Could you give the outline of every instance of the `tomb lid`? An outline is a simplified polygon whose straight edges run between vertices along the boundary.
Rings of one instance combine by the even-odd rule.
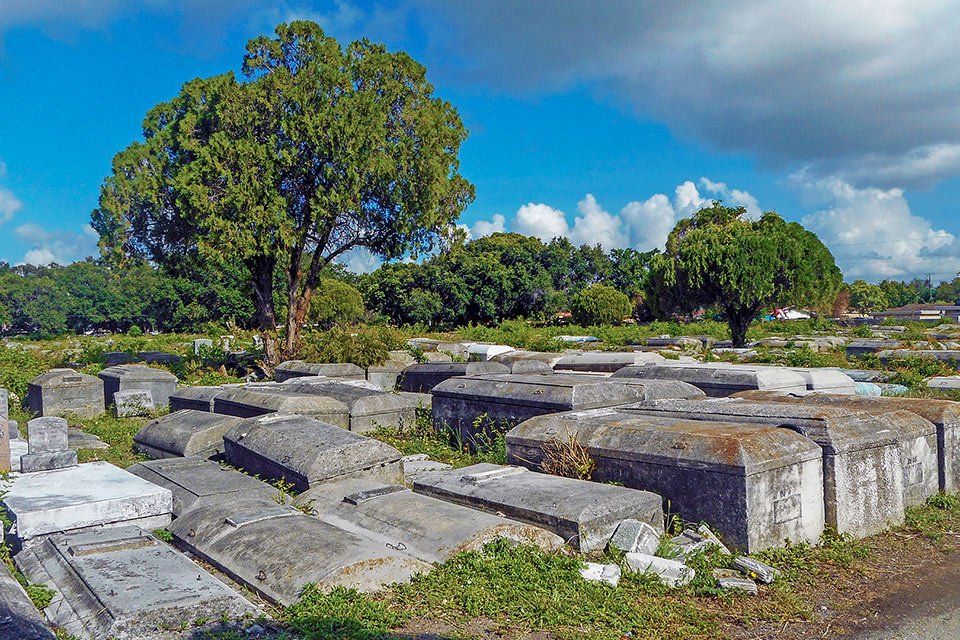
[[[351,363],[312,363],[299,360],[290,360],[279,364],[275,369],[280,371],[313,375],[322,375],[334,377],[339,376],[363,376],[364,370],[360,367]]]
[[[134,442],[158,450],[181,456],[202,455],[206,453],[222,449],[222,434],[240,422],[240,418],[198,410],[184,409],[160,417],[144,424],[134,437]]]
[[[291,388],[294,392],[330,397],[347,406],[351,416],[372,415],[395,412],[400,410],[417,407],[418,400],[398,394],[386,392],[379,388],[374,389],[341,381],[331,381],[329,382],[300,384],[285,382],[284,386]]]
[[[901,410],[912,412],[937,425],[960,425],[960,402],[946,400],[922,398],[888,397],[876,396],[872,397],[822,393],[812,393],[801,396],[776,394],[759,391],[747,391],[736,394],[734,397],[752,401],[840,407],[858,411],[885,412]]]
[[[331,414],[335,413],[348,414],[350,409],[343,403],[333,397],[308,393],[297,392],[287,388],[279,387],[243,388],[235,388],[225,390],[215,398],[216,406],[227,405],[239,405],[257,408],[266,412],[279,412],[309,414]]]
[[[626,366],[653,363],[666,362],[665,358],[659,354],[647,352],[583,352],[567,355],[562,358],[553,365],[555,370],[593,371],[602,372],[615,372]]]
[[[123,381],[147,381],[176,382],[178,377],[166,370],[142,365],[128,364],[126,365],[118,365],[105,368],[99,374],[100,378],[117,378]]]
[[[678,379],[686,381],[697,386],[708,385],[712,387],[735,388],[751,387],[770,390],[787,389],[806,390],[806,382],[799,374],[783,368],[773,367],[744,366],[726,363],[710,363],[670,361],[660,364],[654,363],[624,367],[613,374],[614,378]]]
[[[29,385],[33,385],[41,387],[52,386],[74,386],[94,384],[99,384],[100,382],[98,378],[92,375],[84,374],[68,368],[54,368],[36,377],[29,381]]]

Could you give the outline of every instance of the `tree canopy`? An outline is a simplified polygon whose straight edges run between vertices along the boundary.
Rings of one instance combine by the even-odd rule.
[[[473,186],[459,174],[458,151],[467,133],[453,105],[434,96],[423,67],[404,52],[388,52],[384,46],[362,40],[343,47],[311,21],[278,25],[275,38],[260,36],[247,44],[241,81],[233,73],[187,82],[178,96],[149,110],[143,124],[144,138],[116,155],[92,218],[104,255],[119,265],[130,260],[149,260],[175,272],[202,270],[213,273],[242,266],[247,276],[269,360],[276,360],[276,287],[286,311],[286,352],[295,351],[312,296],[328,263],[355,247],[366,247],[386,260],[431,250],[473,197]]]
[[[744,207],[730,208],[717,203],[679,222],[668,236],[665,252],[653,258],[646,284],[647,302],[658,316],[664,317],[717,304],[726,316],[734,345],[743,347],[748,326],[766,308],[776,305],[798,304],[821,307],[833,304],[842,277],[830,252],[815,235],[796,223],[788,223],[775,213],[767,212],[757,221],[746,219]]]

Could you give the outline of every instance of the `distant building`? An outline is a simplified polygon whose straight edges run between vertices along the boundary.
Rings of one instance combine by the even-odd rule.
[[[960,322],[960,305],[954,304],[928,304],[916,303],[884,311],[870,313],[871,318],[881,321],[891,318],[902,321],[915,321],[936,323],[943,322]]]

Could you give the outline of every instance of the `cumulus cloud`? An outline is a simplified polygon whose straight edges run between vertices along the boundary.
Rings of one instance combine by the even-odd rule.
[[[569,231],[569,226],[566,220],[566,214],[562,211],[545,204],[536,204],[531,202],[519,208],[512,222],[511,230],[521,234],[534,236],[545,242],[557,237],[566,237]]]
[[[836,173],[852,184],[910,187],[927,184],[960,172],[960,65],[954,64],[960,55],[960,13],[950,0],[882,0],[827,3],[805,0],[787,3],[762,0],[654,1],[574,0],[558,3],[549,0],[469,2],[465,0],[415,0],[437,54],[460,64],[445,64],[447,74],[519,93],[558,92],[586,85],[639,113],[722,150],[753,152],[772,165],[791,167],[807,165],[820,176]]]
[[[601,208],[592,194],[588,194],[578,204],[578,211],[580,215],[576,217],[574,226],[567,236],[575,244],[599,245],[606,250],[626,247],[630,241],[622,231],[622,222],[620,218],[609,213]]]
[[[336,261],[342,263],[353,273],[361,274],[372,273],[381,265],[382,261],[366,247],[358,247],[342,253]]]
[[[472,237],[478,238],[483,237],[497,233],[503,233],[506,228],[506,218],[501,214],[494,214],[490,221],[479,220],[475,223],[471,230]]]
[[[79,232],[60,229],[50,230],[33,223],[27,223],[14,228],[14,234],[28,248],[19,264],[45,265],[54,264],[66,265],[98,253],[97,248],[98,234],[88,225],[82,225]]]
[[[7,188],[0,186],[0,227],[13,218],[16,212],[22,208],[22,202]],[[0,179],[5,178],[7,173],[7,165],[0,159]]]

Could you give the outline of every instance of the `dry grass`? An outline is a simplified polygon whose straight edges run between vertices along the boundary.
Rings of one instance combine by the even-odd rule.
[[[576,433],[571,433],[568,428],[565,439],[553,439],[546,442],[543,446],[544,458],[541,466],[544,473],[560,476],[585,480],[590,480],[595,467],[595,462],[590,456],[587,450],[580,442]]]

